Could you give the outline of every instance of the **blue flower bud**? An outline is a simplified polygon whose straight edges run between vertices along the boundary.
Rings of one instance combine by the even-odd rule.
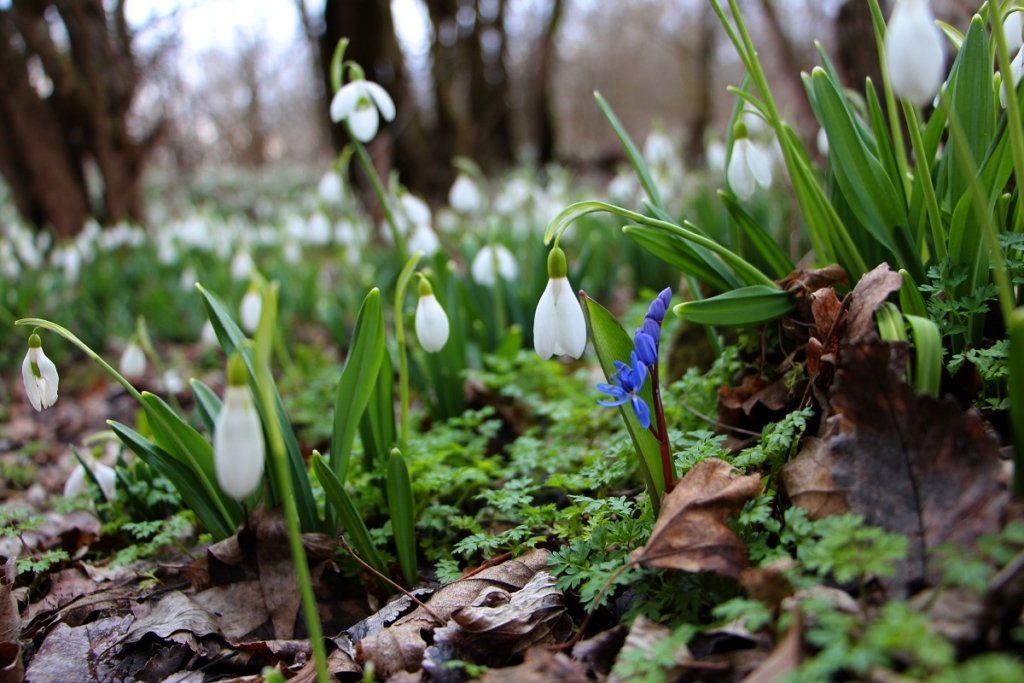
[[[645,365],[650,366],[656,364],[658,359],[657,345],[654,337],[645,332],[642,329],[637,331],[634,337],[635,351],[638,358]]]
[[[648,335],[654,340],[656,347],[658,347],[661,328],[659,323],[650,318],[645,318],[644,322],[639,330]]]

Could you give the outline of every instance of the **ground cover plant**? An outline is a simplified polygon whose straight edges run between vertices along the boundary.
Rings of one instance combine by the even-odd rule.
[[[435,212],[392,177],[380,178],[366,146],[397,113],[389,94],[338,46],[332,62],[332,117],[346,126],[352,143],[312,193],[309,178],[258,223],[214,203],[147,233],[131,227],[87,231],[72,244],[52,245],[12,223],[0,266],[34,274],[0,302],[13,341],[2,354],[22,372],[5,413],[3,485],[24,492],[0,507],[0,680],[611,680],[618,681],[1021,680],[1024,601],[1024,464],[1024,314],[1021,309],[1024,147],[1019,61],[1008,52],[1006,27],[1019,21],[1017,3],[986,3],[964,33],[935,23],[925,0],[901,0],[888,21],[870,0],[884,77],[860,98],[841,88],[828,55],[802,80],[828,149],[815,156],[782,117],[737,2],[709,2],[743,64],[722,173],[708,172],[700,189],[670,197],[672,164],[649,139],[642,153],[600,94],[596,102],[627,153],[637,190],[581,188],[557,171],[490,179],[464,158],[444,209]],[[58,476],[32,457],[69,433],[64,497],[54,502],[34,480]],[[353,164],[369,179],[387,245],[345,181]],[[790,217],[801,232],[793,255],[769,215]],[[136,310],[109,310],[123,286],[139,290]],[[82,435],[83,415],[99,416],[108,429]],[[62,368],[84,360],[88,368],[70,384]]]

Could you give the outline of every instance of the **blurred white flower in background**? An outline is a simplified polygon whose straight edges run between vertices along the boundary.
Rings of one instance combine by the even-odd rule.
[[[118,367],[120,374],[129,379],[134,380],[141,378],[145,374],[146,368],[146,357],[142,348],[136,340],[132,339],[125,347],[120,357]]]
[[[318,185],[318,194],[321,200],[326,204],[333,206],[337,206],[342,204],[344,200],[344,185],[341,177],[335,169],[331,168],[326,171],[320,179]]]
[[[248,250],[244,248],[240,248],[235,254],[231,261],[230,272],[232,279],[237,280],[244,280],[250,278],[254,265],[253,260]]]
[[[498,274],[506,281],[514,280],[518,274],[518,267],[513,255],[504,245],[485,245],[475,256],[471,265],[471,273],[475,282],[492,288],[496,283]]]
[[[98,461],[93,461],[90,466],[91,470],[101,489],[104,496],[108,501],[114,498],[116,491],[116,473],[114,469]],[[87,492],[88,488],[85,467],[79,462],[72,471],[65,483],[63,493],[64,497],[73,497]]]
[[[422,252],[424,256],[430,257],[437,253],[440,249],[440,242],[438,236],[429,224],[419,224],[413,230],[408,240],[408,251],[411,253]]]
[[[454,210],[464,214],[475,213],[483,207],[483,198],[480,190],[476,182],[466,174],[460,173],[449,190],[448,200],[450,205]]]

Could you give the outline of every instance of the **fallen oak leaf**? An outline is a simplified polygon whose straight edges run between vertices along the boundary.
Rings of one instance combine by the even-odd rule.
[[[725,523],[728,518],[741,510],[746,501],[757,495],[761,490],[760,475],[732,476],[732,465],[720,459],[710,458],[696,464],[665,497],[661,511],[646,545],[634,551],[632,558],[635,563],[651,567],[659,567],[694,572],[709,571],[736,579],[748,564],[746,546]]]
[[[883,263],[862,276],[850,295],[850,301],[843,340],[849,342],[858,342],[867,338],[877,336],[874,315],[875,310],[893,293],[899,290],[902,285],[902,278],[899,273],[892,271],[888,264]]]

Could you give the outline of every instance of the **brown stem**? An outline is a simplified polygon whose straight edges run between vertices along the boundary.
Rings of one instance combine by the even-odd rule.
[[[674,474],[672,465],[670,448],[663,406],[660,394],[659,376],[659,367],[656,360],[650,367],[653,397],[657,428],[655,435],[660,445],[663,473],[665,484],[665,493],[670,492],[674,486]]]

